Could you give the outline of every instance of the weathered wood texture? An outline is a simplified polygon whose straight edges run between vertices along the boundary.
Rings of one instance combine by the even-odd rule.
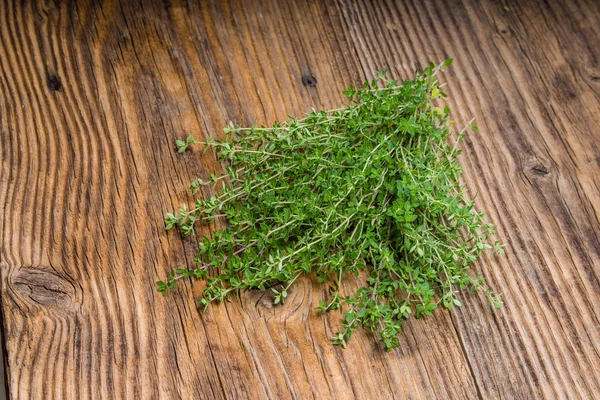
[[[600,3],[593,0],[508,2],[509,12],[501,2],[407,1],[235,1],[0,2],[0,246],[1,288],[10,393],[13,398],[302,398],[591,398],[600,396],[600,59]],[[243,293],[239,300],[201,312],[194,305],[203,283],[184,282],[169,298],[157,295],[154,282],[174,266],[191,263],[195,245],[163,230],[162,214],[191,199],[187,191],[190,180],[219,166],[211,154],[175,154],[174,140],[192,132],[199,138],[219,131],[230,119],[242,124],[267,123],[316,108],[341,106],[343,89],[388,68],[395,77],[409,77],[417,67],[452,56],[456,62],[441,78],[447,82],[451,106],[459,125],[476,116],[480,130],[464,143],[464,181],[499,228],[500,238],[508,244],[506,257],[487,256],[475,266],[505,297],[505,308],[491,312],[483,295],[464,295],[464,307],[454,312],[439,311],[430,319],[407,322],[398,351],[385,354],[367,332],[357,332],[346,351],[332,346],[327,338],[339,323],[339,315],[318,316],[313,307],[325,295],[322,287],[306,278],[295,287],[285,306],[271,307],[268,294]],[[302,86],[302,75],[315,76],[316,87]]]

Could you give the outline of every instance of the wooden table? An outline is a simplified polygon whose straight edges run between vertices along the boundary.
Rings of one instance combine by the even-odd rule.
[[[600,396],[600,3],[594,0],[505,2],[454,1],[201,1],[133,1],[90,2],[0,1],[0,255],[2,304],[9,390],[12,398],[229,398],[368,399],[407,398],[590,398]],[[480,131],[469,136],[463,146],[464,182],[499,228],[499,237],[508,244],[506,256],[486,256],[473,267],[504,295],[505,307],[490,311],[484,295],[462,295],[464,307],[451,312],[438,310],[432,318],[408,322],[400,338],[401,349],[386,354],[364,330],[356,333],[346,350],[332,346],[328,338],[341,321],[338,313],[323,317],[313,311],[325,288],[307,278],[295,286],[285,306],[272,307],[268,294],[247,292],[227,304],[199,312],[194,304],[204,283],[187,281],[166,299],[156,293],[155,282],[174,266],[191,264],[195,243],[164,231],[163,214],[189,201],[188,182],[219,167],[213,156],[192,152],[177,156],[173,140],[192,133],[199,138],[218,133],[227,122],[267,124],[317,108],[336,108],[344,103],[343,89],[387,68],[394,77],[412,77],[416,68],[449,57],[456,61],[441,78],[448,83],[449,103],[460,126],[475,116]]]

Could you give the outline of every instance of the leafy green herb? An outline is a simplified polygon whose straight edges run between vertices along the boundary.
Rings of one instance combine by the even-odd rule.
[[[190,145],[198,143],[191,134],[186,139],[185,141],[181,140],[176,140],[176,144],[178,147],[178,152],[181,153],[185,152]]]
[[[501,307],[500,296],[487,288],[481,276],[471,277],[469,267],[490,244],[495,229],[474,206],[474,201],[467,199],[465,186],[459,183],[461,168],[457,161],[460,150],[456,147],[465,130],[460,131],[454,144],[448,143],[451,134],[448,105],[441,109],[435,105],[447,97],[436,76],[443,67],[452,64],[450,59],[438,66],[430,65],[413,79],[400,82],[386,79],[384,72],[358,89],[351,85],[345,92],[351,103],[338,110],[312,112],[302,119],[292,118],[272,126],[243,128],[230,123],[225,130],[230,139],[198,142],[193,137],[177,142],[180,153],[195,143],[214,149],[226,167],[226,175],[195,180],[190,187],[195,192],[208,184],[219,194],[197,200],[190,209],[184,206],[177,213],[167,214],[165,229],[180,228],[184,236],[193,235],[196,222],[210,223],[217,218],[227,219],[228,227],[198,240],[197,268],[174,270],[165,282],[158,282],[158,290],[164,294],[174,289],[176,280],[186,277],[204,278],[207,284],[200,301],[201,305],[222,301],[231,293],[240,289],[273,290],[276,304],[284,302],[293,283],[303,275],[312,274],[329,286],[330,298],[317,306],[320,311],[341,310],[345,319],[333,342],[345,346],[359,324],[377,333],[387,350],[398,346],[398,335],[404,321],[414,314],[417,318],[430,315],[439,305],[449,309],[462,304],[457,297],[460,288],[483,289],[494,306]],[[341,293],[341,282],[348,274],[357,274],[362,270],[367,270],[367,281],[354,293]],[[501,254],[502,246],[495,241],[496,250]]]

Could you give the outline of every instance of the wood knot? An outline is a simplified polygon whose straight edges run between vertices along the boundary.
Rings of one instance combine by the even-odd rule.
[[[533,174],[543,176],[548,174],[549,172],[549,170],[543,165],[536,165],[531,168],[531,171]]]
[[[315,87],[317,83],[317,81],[315,77],[311,75],[303,75],[302,78],[302,82],[304,86],[313,87]]]
[[[551,171],[548,167],[540,163],[534,163],[532,164],[526,165],[524,169],[525,173],[531,176],[539,177],[543,177],[549,175]]]
[[[499,23],[496,27],[496,35],[494,36],[498,37],[498,36],[502,38],[507,39],[511,38],[513,36],[509,26],[503,23]]]
[[[553,84],[554,90],[558,95],[559,99],[562,101],[570,101],[578,98],[578,89],[573,85],[572,80],[567,74],[563,72],[559,72],[554,76],[553,80]]]
[[[76,308],[79,304],[76,287],[71,281],[52,270],[38,267],[22,267],[12,279],[12,286],[14,291],[21,299],[34,304],[48,308],[55,308],[63,311]]]
[[[55,92],[61,90],[62,86],[61,80],[57,75],[49,73],[46,78],[46,82],[48,87],[50,90]]]

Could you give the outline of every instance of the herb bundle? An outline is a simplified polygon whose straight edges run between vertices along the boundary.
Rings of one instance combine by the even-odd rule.
[[[172,272],[167,280],[158,282],[158,290],[164,294],[174,289],[176,280],[186,277],[204,278],[207,284],[200,301],[200,305],[223,301],[231,293],[240,289],[273,290],[276,304],[285,301],[290,287],[301,275],[312,274],[329,285],[329,299],[320,303],[319,311],[342,310],[345,320],[333,341],[344,346],[359,324],[377,333],[387,350],[398,346],[398,334],[404,321],[413,313],[418,317],[430,315],[440,304],[448,309],[462,305],[456,296],[459,288],[484,289],[493,305],[501,307],[500,297],[487,288],[483,278],[469,275],[469,267],[489,245],[495,227],[485,221],[483,212],[474,211],[474,202],[467,199],[465,186],[459,183],[458,144],[465,130],[460,132],[454,145],[450,145],[451,125],[448,106],[441,109],[433,104],[447,97],[437,79],[437,73],[452,62],[451,58],[438,66],[431,65],[413,79],[400,82],[386,79],[384,74],[358,88],[351,86],[345,92],[351,103],[338,110],[312,112],[302,119],[292,118],[272,126],[243,128],[230,123],[225,130],[229,140],[198,142],[191,136],[177,143],[180,153],[197,144],[214,149],[225,166],[226,175],[195,180],[190,187],[194,193],[210,184],[219,194],[197,200],[192,208],[185,207],[166,217],[166,229],[180,228],[184,236],[195,235],[195,223],[209,223],[216,218],[226,218],[227,227],[199,240],[195,269],[180,268]],[[352,294],[341,293],[341,282],[349,274],[357,274],[365,269],[369,275],[362,287]],[[503,252],[498,242],[494,242],[497,252]]]

